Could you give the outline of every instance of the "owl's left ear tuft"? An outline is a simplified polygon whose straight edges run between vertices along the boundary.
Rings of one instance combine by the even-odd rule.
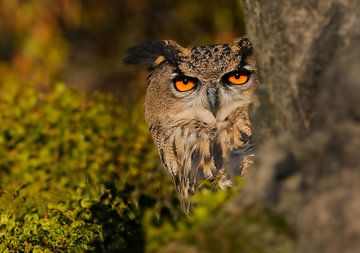
[[[180,46],[175,41],[167,40],[162,40],[160,41],[151,41],[129,48],[127,51],[128,56],[123,60],[125,64],[143,65],[149,68],[153,68],[165,61],[167,61],[173,65],[177,65],[178,59],[181,56],[185,53],[187,49]]]
[[[127,51],[127,56],[123,61],[124,63],[129,64],[140,65],[144,65],[147,67],[151,67],[157,59],[158,57],[162,56],[164,49],[165,45],[165,41],[151,41],[132,47],[130,47]]]
[[[252,54],[253,52],[253,48],[252,44],[248,38],[246,37],[242,37],[236,40],[235,39],[235,43],[239,48],[240,54],[244,56],[247,56]]]
[[[252,46],[251,42],[250,41],[247,37],[242,37],[240,38],[239,38],[235,40],[235,44],[236,44],[241,48],[251,48]]]

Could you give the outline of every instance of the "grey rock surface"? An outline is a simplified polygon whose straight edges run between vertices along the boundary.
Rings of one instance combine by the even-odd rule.
[[[253,118],[254,134],[258,148],[258,161],[246,180],[245,190],[239,198],[239,203],[264,204],[284,216],[294,230],[297,252],[360,252],[360,184],[360,17],[360,1],[355,0],[329,1],[296,0],[288,1],[244,0],[243,4],[248,34],[254,45],[262,82],[258,90],[256,102],[253,108]]]

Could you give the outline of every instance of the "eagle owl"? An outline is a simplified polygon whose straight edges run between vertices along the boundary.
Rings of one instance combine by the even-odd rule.
[[[124,61],[129,64],[139,64],[147,66],[150,72],[145,100],[145,117],[150,131],[162,161],[174,182],[185,210],[189,210],[189,197],[207,183],[218,188],[231,187],[233,175],[244,175],[251,162],[253,154],[252,133],[248,112],[252,94],[258,82],[256,66],[250,41],[246,38],[240,38],[233,43],[227,44],[198,46],[190,48],[185,48],[173,41],[154,41],[142,44],[128,49],[128,55]]]

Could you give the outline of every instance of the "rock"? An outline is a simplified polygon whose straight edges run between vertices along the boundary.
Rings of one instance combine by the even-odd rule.
[[[256,102],[252,110],[255,141],[259,149],[257,156],[258,160],[246,181],[245,188],[237,200],[242,206],[251,204],[263,205],[283,216],[293,229],[295,236],[297,252],[360,252],[360,222],[357,215],[360,215],[360,137],[360,17],[360,2],[356,0],[329,1],[297,0],[288,1],[244,0],[243,4],[248,35],[253,42],[258,63],[262,83],[258,90]]]

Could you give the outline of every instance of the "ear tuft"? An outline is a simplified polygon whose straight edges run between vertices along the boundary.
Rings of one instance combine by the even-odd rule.
[[[242,37],[236,40],[235,39],[235,43],[239,48],[240,54],[244,56],[252,55],[253,51],[253,47],[251,42],[250,41],[247,37]]]
[[[129,64],[140,65],[144,65],[147,67],[151,67],[159,56],[163,55],[164,48],[166,44],[165,45],[165,41],[151,41],[129,48],[127,51],[128,56],[123,60],[124,63]]]
[[[177,65],[179,58],[180,57],[187,53],[189,49],[184,48],[179,45],[174,41],[168,40],[163,40],[161,41],[152,41],[148,42],[132,47],[127,50],[128,56],[124,59],[124,63],[129,64],[139,65],[143,65],[149,68],[153,68],[165,61],[167,61],[173,65]]]
[[[236,44],[241,48],[252,48],[252,44],[248,38],[246,37],[243,37],[239,38],[235,40],[235,44]]]

